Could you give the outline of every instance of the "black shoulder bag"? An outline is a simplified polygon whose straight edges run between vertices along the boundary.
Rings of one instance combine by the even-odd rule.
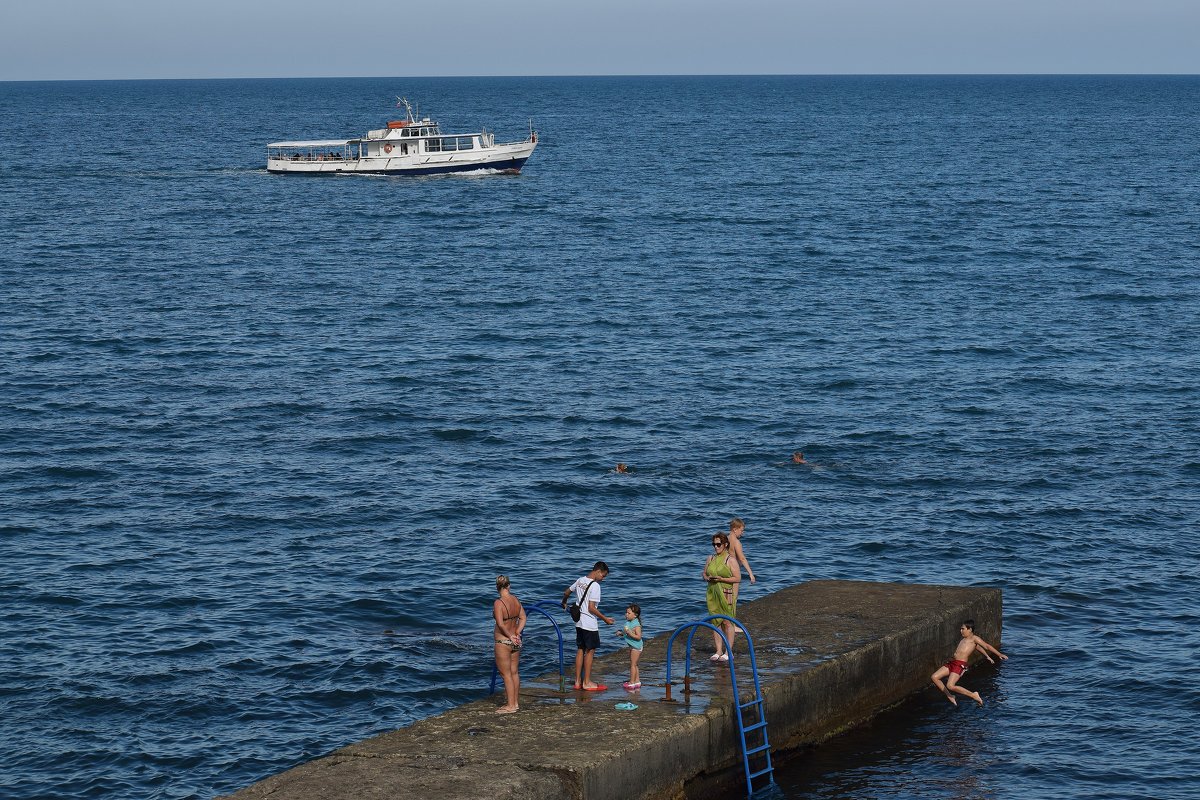
[[[574,622],[580,621],[582,610],[579,602],[572,602],[568,608],[569,613]],[[582,596],[582,602],[586,602],[591,585],[594,585],[594,580],[588,584]]]

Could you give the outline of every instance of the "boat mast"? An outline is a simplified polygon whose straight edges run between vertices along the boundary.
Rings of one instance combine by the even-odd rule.
[[[403,97],[397,97],[397,107],[406,109],[407,116],[407,121],[410,123],[414,123],[415,121],[413,108],[407,99]]]

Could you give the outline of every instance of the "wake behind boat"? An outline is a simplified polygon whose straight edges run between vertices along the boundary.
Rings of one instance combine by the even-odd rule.
[[[369,131],[364,137],[344,140],[285,141],[267,144],[267,170],[272,173],[330,174],[341,173],[364,173],[398,175],[418,175],[489,170],[518,173],[537,145],[538,135],[532,128],[526,141],[496,144],[493,134],[484,131],[468,134],[443,134],[437,123],[428,117],[417,119],[409,102],[401,97],[398,105],[406,109],[407,119],[388,121],[386,128]]]

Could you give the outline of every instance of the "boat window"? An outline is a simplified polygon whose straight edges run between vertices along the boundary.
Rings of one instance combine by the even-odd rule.
[[[434,137],[426,140],[426,152],[452,152],[469,150],[474,149],[474,144],[473,137],[469,136],[449,136],[440,138]]]

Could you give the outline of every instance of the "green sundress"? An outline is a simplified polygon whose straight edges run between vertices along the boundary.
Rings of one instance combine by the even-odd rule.
[[[736,584],[717,582],[709,582],[707,589],[707,607],[710,614],[721,614],[736,619]],[[733,574],[728,562],[731,555],[726,553],[723,558],[716,556],[712,556],[705,569],[705,574],[710,577],[731,578]]]

